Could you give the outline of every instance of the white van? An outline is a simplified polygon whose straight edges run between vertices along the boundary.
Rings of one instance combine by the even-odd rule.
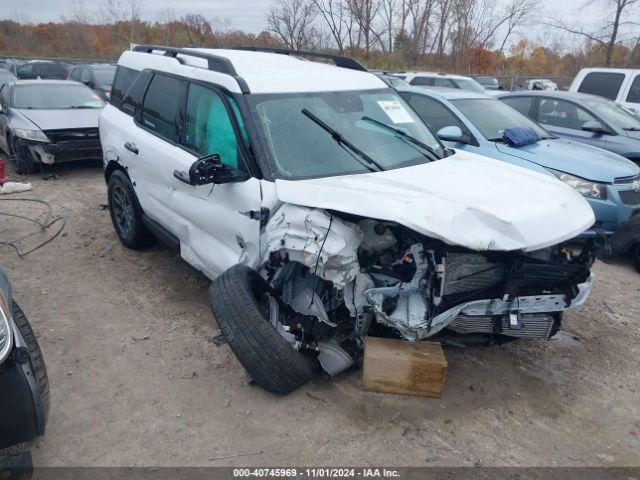
[[[640,69],[587,68],[580,71],[571,84],[569,91],[592,94],[604,97],[617,102],[632,110],[635,114],[640,114]]]

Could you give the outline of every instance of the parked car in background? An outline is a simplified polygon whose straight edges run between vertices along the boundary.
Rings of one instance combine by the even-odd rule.
[[[640,115],[640,69],[587,68],[584,68],[578,73],[569,87],[569,91],[597,95],[616,102],[630,109],[632,113]]]
[[[375,74],[387,84],[391,87],[396,88],[400,88],[410,86],[407,82],[398,76],[391,74],[383,72],[375,72]]]
[[[38,79],[44,79],[63,80],[68,78],[69,73],[67,68],[64,64],[57,62],[42,60],[30,61],[19,66],[16,70],[16,77],[21,80]]]
[[[0,69],[0,87],[6,83],[11,83],[16,81],[17,79],[10,71],[2,69]]]
[[[104,104],[101,99],[86,86],[75,82],[50,80],[19,80],[12,84],[4,84],[0,90],[0,148],[7,152],[13,162],[18,173],[31,173],[38,164],[50,164],[85,159],[100,159],[102,155],[99,141],[98,126],[99,115]]]
[[[32,440],[44,434],[49,410],[49,386],[47,372],[42,353],[33,330],[26,316],[18,304],[13,300],[11,286],[5,273],[0,268],[0,478],[12,479],[13,468],[30,468],[30,453],[22,454],[18,456],[8,452],[9,448]]]
[[[481,93],[485,93],[485,88],[475,80],[469,77],[464,76],[440,73],[422,72],[407,72],[398,75],[412,86],[427,87],[439,87],[461,89]]]
[[[475,80],[487,90],[504,90],[503,86],[496,77],[490,76],[485,76],[479,75],[481,76],[471,76]]]
[[[564,92],[514,92],[505,94],[498,97],[503,101],[540,124],[549,131],[558,136],[588,144],[616,153],[640,164],[640,118],[631,114],[618,104],[605,98],[587,94]]]
[[[81,65],[73,67],[68,79],[82,83],[91,89],[105,101],[109,101],[113,80],[115,73],[115,65],[99,64],[97,65]]]
[[[231,348],[257,384],[274,393],[287,394],[313,378],[321,368],[335,376],[361,360],[365,335],[418,340],[461,333],[486,343],[512,338],[548,338],[560,329],[562,310],[582,305],[593,285],[588,265],[592,252],[588,245],[567,249],[565,244],[594,223],[593,211],[580,194],[553,178],[461,150],[446,149],[395,90],[350,58],[331,56],[339,67],[300,59],[300,52],[279,49],[277,54],[256,51],[138,46],[120,56],[111,99],[99,119],[112,224],[122,244],[131,248],[145,248],[158,237],[213,281],[210,291],[212,312]]]
[[[539,90],[550,91],[548,90],[554,91],[559,89],[556,83],[548,79],[535,78],[533,79],[529,79],[525,81],[523,85],[522,90]]]
[[[485,95],[447,89],[435,90],[411,88],[398,90],[428,125],[450,146],[501,160],[555,177],[578,191],[589,202],[595,213],[597,225],[584,236],[594,236],[599,231],[611,236],[640,206],[640,195],[635,188],[640,180],[640,167],[618,155],[586,145],[556,138],[550,133],[527,117],[499,100]],[[509,144],[504,138],[504,131],[510,128],[523,128],[533,130],[539,139],[525,145],[517,146]]]

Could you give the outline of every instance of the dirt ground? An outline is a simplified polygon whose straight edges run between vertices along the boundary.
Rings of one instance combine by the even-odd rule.
[[[33,443],[34,462],[41,466],[151,466],[270,465],[507,466],[640,466],[640,277],[627,263],[595,264],[596,286],[585,307],[565,314],[565,329],[551,341],[514,342],[500,347],[448,350],[449,372],[444,394],[440,400],[366,393],[361,390],[360,371],[351,371],[333,380],[321,378],[285,398],[273,396],[250,384],[244,371],[226,345],[217,347],[211,339],[220,333],[207,304],[208,279],[159,245],[141,253],[127,250],[118,242],[107,212],[99,207],[106,202],[106,190],[99,164],[77,164],[53,168],[59,178],[44,181],[39,174],[30,176],[34,191],[9,196],[47,200],[67,224],[61,236],[22,259],[9,247],[0,247],[0,261],[13,282],[15,297],[29,316],[44,351],[53,393],[47,435]],[[34,230],[34,224],[4,217],[0,219],[0,242]],[[43,208],[0,201],[0,210],[35,214]],[[215,457],[252,452],[249,456],[219,460]],[[26,240],[31,245],[43,237]]]

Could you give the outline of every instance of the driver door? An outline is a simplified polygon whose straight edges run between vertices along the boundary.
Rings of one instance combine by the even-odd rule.
[[[140,134],[136,139],[138,153],[135,159],[139,190],[147,197],[143,203],[151,207],[147,213],[180,240],[181,256],[189,263],[213,279],[238,262],[255,267],[259,258],[259,247],[261,194],[259,179],[251,177],[244,182],[193,186],[178,180],[174,175],[175,171],[187,172],[199,157],[215,153],[219,155],[222,163],[232,168],[247,171],[245,138],[239,139],[237,133],[241,129],[228,100],[219,90],[156,73],[143,98]],[[158,142],[158,134],[167,137],[166,141]],[[139,188],[144,180],[147,188]]]

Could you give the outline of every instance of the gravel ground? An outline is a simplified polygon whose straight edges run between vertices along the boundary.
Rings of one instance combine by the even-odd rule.
[[[29,316],[44,351],[52,387],[52,404],[47,434],[32,444],[35,464],[42,466],[378,465],[401,466],[614,466],[640,466],[640,324],[640,276],[625,262],[595,265],[596,285],[585,307],[565,315],[565,329],[550,341],[515,342],[500,347],[448,350],[449,372],[444,394],[439,400],[366,393],[361,390],[360,371],[351,371],[333,380],[320,378],[286,398],[275,397],[253,386],[227,346],[217,346],[210,340],[220,333],[207,304],[208,279],[160,246],[139,253],[127,250],[117,241],[108,213],[99,207],[106,202],[106,191],[99,164],[76,164],[54,167],[59,178],[45,181],[37,174],[29,178],[35,190],[10,197],[45,199],[67,223],[63,233],[49,244],[22,259],[9,247],[0,248],[0,260],[13,282],[15,297]],[[0,241],[29,233],[35,226],[19,219],[0,219]],[[0,210],[39,215],[43,207],[0,202]],[[242,453],[254,454],[220,461],[215,458]],[[43,238],[39,235],[26,241],[30,246]]]

